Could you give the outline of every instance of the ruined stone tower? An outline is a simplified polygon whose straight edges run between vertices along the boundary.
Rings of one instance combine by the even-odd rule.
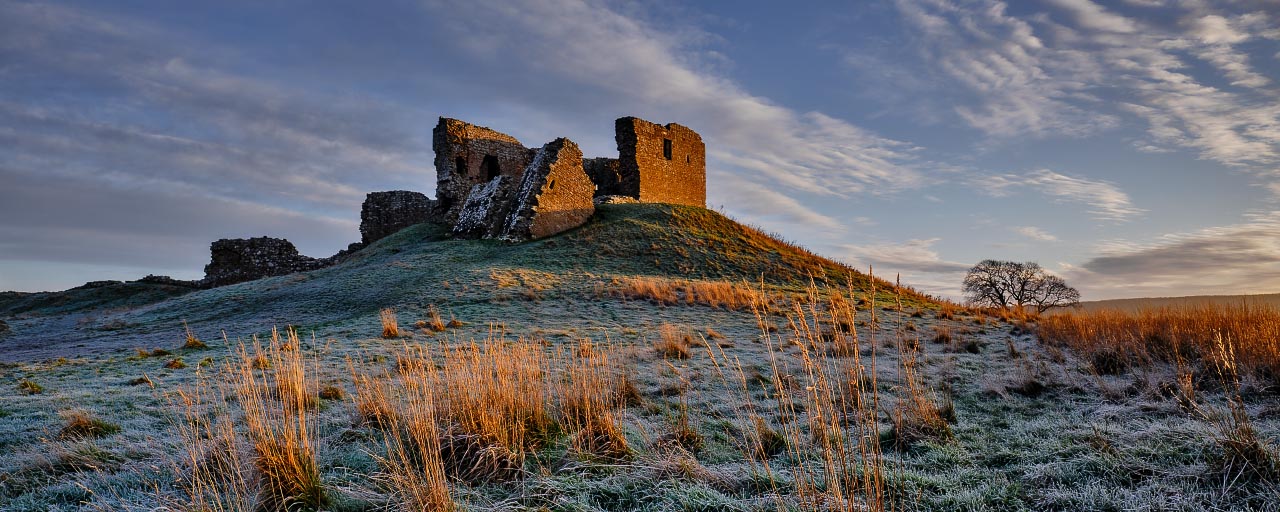
[[[619,153],[616,175],[617,182],[612,185],[611,195],[623,195],[635,198],[642,202],[679,204],[705,207],[706,195],[705,147],[699,134],[684,126],[673,123],[661,125],[633,117],[623,117],[615,121],[615,137]]]

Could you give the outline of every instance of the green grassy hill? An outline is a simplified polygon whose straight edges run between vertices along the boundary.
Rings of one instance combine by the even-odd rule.
[[[0,351],[6,359],[53,355],[75,356],[165,343],[184,322],[206,337],[218,337],[224,329],[231,337],[267,330],[272,326],[295,325],[322,336],[365,329],[380,309],[389,307],[412,315],[425,313],[432,305],[475,324],[525,316],[531,312],[510,313],[495,307],[515,296],[593,301],[597,287],[619,276],[634,276],[746,282],[799,291],[810,283],[866,290],[873,281],[866,275],[706,209],[662,204],[618,204],[601,206],[592,220],[582,227],[554,237],[518,244],[489,240],[451,240],[443,227],[425,224],[411,227],[371,245],[333,267],[200,291],[136,282],[42,294],[13,294],[0,300],[0,312],[17,335],[0,341]],[[904,297],[912,305],[928,305],[928,299],[908,291]],[[892,288],[887,282],[877,281],[879,290]]]

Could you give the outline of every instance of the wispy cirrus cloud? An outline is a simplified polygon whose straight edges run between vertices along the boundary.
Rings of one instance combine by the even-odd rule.
[[[959,120],[995,138],[1062,135],[1086,136],[1121,125],[1129,114],[1146,123],[1149,139],[1137,145],[1148,152],[1173,148],[1194,151],[1202,158],[1247,169],[1262,175],[1271,174],[1280,156],[1280,107],[1271,79],[1251,67],[1250,56],[1240,46],[1253,40],[1280,38],[1274,13],[1247,2],[1215,6],[1202,2],[1138,3],[1148,9],[1160,9],[1162,17],[1128,17],[1091,0],[1046,0],[1051,10],[1023,16],[1010,15],[1005,1],[897,0],[903,19],[919,30],[917,45],[922,57],[970,93],[955,110]],[[1220,76],[1210,77],[1189,72],[1197,60],[1217,70]],[[1171,18],[1177,22],[1154,22]]]
[[[1058,202],[1080,203],[1086,205],[1095,218],[1110,221],[1123,221],[1146,211],[1134,206],[1128,194],[1109,182],[1065,175],[1046,169],[1041,169],[1022,174],[1009,174],[977,177],[969,184],[989,194],[997,196],[1005,195],[1019,189],[1029,189],[1047,196]]]

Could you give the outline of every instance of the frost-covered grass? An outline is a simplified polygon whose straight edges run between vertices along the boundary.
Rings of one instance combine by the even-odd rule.
[[[1201,387],[1190,408],[1174,365],[1154,363],[1100,376],[1087,358],[1034,340],[1025,327],[907,296],[902,308],[881,281],[873,304],[869,278],[847,275],[745,230],[731,231],[716,217],[679,209],[664,214],[652,208],[604,214],[596,225],[530,245],[442,241],[429,226],[408,229],[370,248],[343,266],[200,292],[121,310],[33,310],[12,321],[14,336],[0,340],[0,355],[12,343],[23,346],[21,360],[0,365],[0,510],[191,510],[192,464],[191,447],[213,455],[218,443],[192,443],[190,425],[229,421],[246,441],[245,408],[225,368],[246,368],[237,347],[292,324],[300,335],[295,347],[305,362],[305,420],[328,510],[406,509],[404,494],[391,485],[386,425],[372,420],[358,377],[385,378],[394,397],[386,410],[404,412],[405,375],[430,377],[429,367],[403,357],[416,349],[438,354],[487,340],[526,341],[555,363],[539,367],[553,374],[583,354],[606,353],[630,383],[609,400],[595,403],[606,410],[629,451],[625,457],[590,457],[582,426],[562,414],[568,390],[555,381],[522,385],[538,392],[557,428],[537,431],[537,443],[512,442],[521,471],[485,481],[445,477],[449,499],[460,510],[797,510],[864,506],[917,510],[1274,510],[1280,507],[1274,475],[1245,475],[1224,466],[1224,430],[1210,418],[1227,418],[1231,389]],[[665,300],[599,292],[633,277],[758,283],[760,271],[826,268],[829,284],[812,291],[795,275],[766,283],[759,292],[775,299],[767,311],[708,306],[716,301]],[[1280,396],[1258,389],[1241,394],[1243,410],[1263,448],[1275,449],[1280,432]],[[895,437],[895,420],[923,410],[951,434]],[[439,412],[440,425],[491,425],[465,415],[512,398],[472,401],[440,396],[469,406]],[[76,413],[120,428],[97,437],[61,435]],[[395,308],[400,338],[383,338],[382,308]],[[665,334],[688,350],[684,358],[657,349]],[[240,464],[247,487],[254,485],[252,460]],[[265,372],[282,365],[251,360],[248,369]],[[206,347],[188,346],[183,321]],[[838,308],[857,308],[846,318],[823,316]],[[41,393],[21,392],[20,382],[38,383]],[[98,328],[117,319],[130,327],[114,330]],[[459,381],[483,376],[458,370]],[[178,393],[200,396],[195,407]],[[540,360],[526,352],[510,361]],[[186,368],[165,368],[176,357]]]

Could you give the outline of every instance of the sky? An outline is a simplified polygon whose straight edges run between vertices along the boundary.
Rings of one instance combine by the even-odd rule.
[[[588,156],[616,156],[612,120],[632,114],[658,123],[677,122],[702,133],[708,152],[708,206],[831,257],[942,296],[958,297],[964,271],[982,259],[1036,261],[1080,290],[1085,300],[1127,297],[1280,292],[1280,0],[1087,0],[726,1],[438,0],[372,2],[234,1],[0,2],[0,290],[58,290],[101,279],[135,279],[150,273],[199,279],[215,238],[287,237],[306,255],[326,257],[358,239],[359,207],[366,192],[403,189],[435,194],[431,130],[440,116],[459,118],[514,135],[529,147],[563,136],[578,142]]]

